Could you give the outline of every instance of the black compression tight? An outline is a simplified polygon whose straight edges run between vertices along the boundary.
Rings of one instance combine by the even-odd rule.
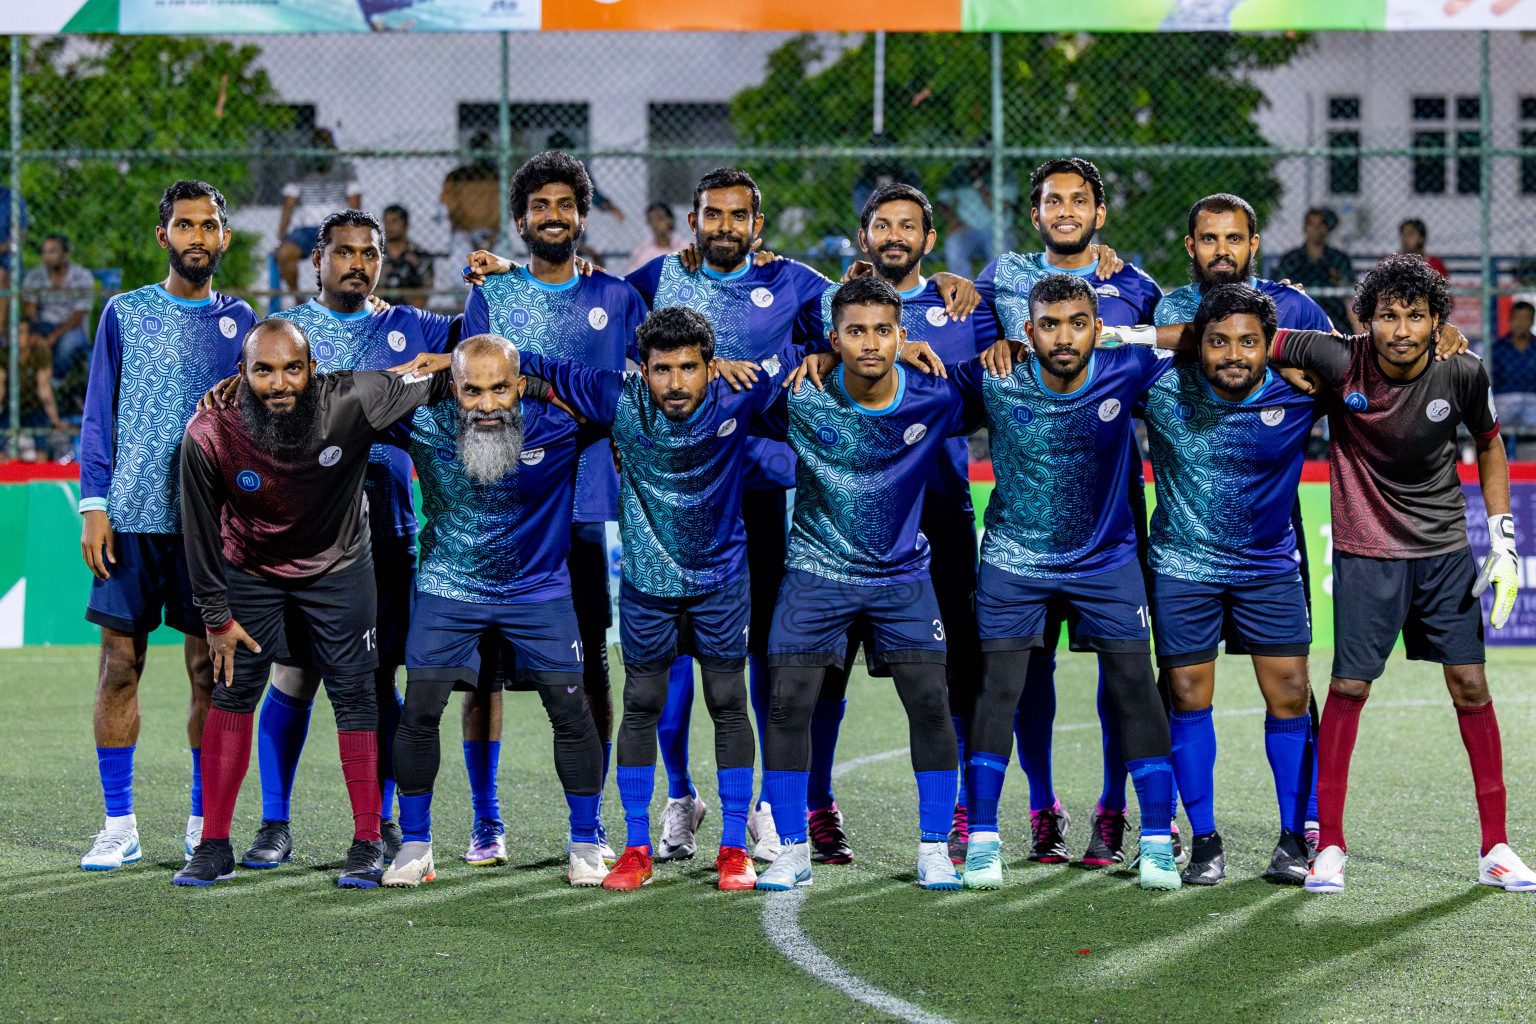
[[[1100,653],[1105,689],[1110,695],[1120,720],[1122,757],[1126,762],[1171,754],[1168,714],[1162,705],[1148,654]],[[967,732],[967,749],[1007,757],[1013,748],[1013,712],[1018,707],[1030,658],[1029,650],[985,652],[983,682]],[[1029,714],[1028,705],[1021,712]]]
[[[954,770],[958,763],[957,743],[950,718],[944,665],[925,663],[900,663],[891,665],[894,682],[908,716],[912,763],[915,771]],[[764,770],[809,771],[810,762],[810,722],[826,670],[822,667],[787,666],[771,668],[771,705],[764,745]]]
[[[704,668],[702,672],[705,701],[714,724],[716,762],[719,769],[752,767],[754,763],[754,738],[748,716],[748,699],[743,668],[722,672]],[[627,767],[654,765],[656,761],[657,724],[666,702],[670,669],[647,675],[626,674],[623,701],[623,716],[617,743],[617,764]]]

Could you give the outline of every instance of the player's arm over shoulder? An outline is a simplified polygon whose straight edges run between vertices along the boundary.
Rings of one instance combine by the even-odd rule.
[[[1347,370],[1353,355],[1355,339],[1318,330],[1282,330],[1277,332],[1271,347],[1271,364],[1284,367],[1295,367],[1315,373],[1331,384],[1338,383]]]

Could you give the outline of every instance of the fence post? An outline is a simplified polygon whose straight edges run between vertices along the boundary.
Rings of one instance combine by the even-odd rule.
[[[10,457],[14,459],[18,456],[20,427],[19,321],[21,295],[22,253],[21,131],[22,127],[21,83],[23,37],[14,33],[10,40],[10,90],[9,101],[10,141],[10,240],[11,269],[9,273],[7,335],[9,339],[8,394],[9,426],[7,446]]]
[[[514,231],[509,202],[510,178],[512,174],[511,159],[509,86],[509,33],[503,30],[500,34],[500,82],[498,108],[499,211],[501,238],[496,241],[502,252],[511,252],[511,240]]]
[[[1479,87],[1480,139],[1481,147],[1479,184],[1481,249],[1480,254],[1481,274],[1480,304],[1483,351],[1492,366],[1491,354],[1497,328],[1497,313],[1494,303],[1497,284],[1492,251],[1491,228],[1491,214],[1493,179],[1492,101],[1490,83],[1490,32],[1485,30],[1480,33],[1480,74]],[[1492,369],[1496,381],[1498,369],[1495,365]]]
[[[993,251],[999,255],[1004,251],[1005,225],[1004,188],[1004,108],[1002,58],[1002,34],[994,32],[991,36],[991,71],[992,141],[991,174]]]

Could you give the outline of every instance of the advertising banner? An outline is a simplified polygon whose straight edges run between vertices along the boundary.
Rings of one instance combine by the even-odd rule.
[[[384,31],[477,31],[538,30],[541,24],[540,0],[120,0],[120,32],[130,34],[281,33],[291,32],[332,33]]]

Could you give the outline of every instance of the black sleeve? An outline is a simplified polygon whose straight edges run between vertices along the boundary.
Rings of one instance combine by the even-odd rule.
[[[220,517],[225,498],[222,479],[215,463],[190,436],[184,436],[181,447],[180,476],[183,534],[195,602],[207,627],[218,630],[230,622],[226,581],[224,577]]]
[[[445,371],[423,377],[412,375],[401,376],[387,371],[357,371],[352,374],[353,388],[369,426],[375,431],[383,431],[421,406],[435,404],[449,397],[450,374]]]
[[[1454,357],[1459,371],[1457,383],[1457,400],[1465,427],[1479,440],[1487,442],[1499,433],[1500,426],[1491,391],[1491,381],[1482,360],[1468,353]]]
[[[1296,330],[1285,330],[1277,333],[1272,349],[1272,362],[1284,366],[1291,366],[1316,373],[1331,385],[1337,385],[1347,372],[1351,361],[1354,339],[1322,331]]]

